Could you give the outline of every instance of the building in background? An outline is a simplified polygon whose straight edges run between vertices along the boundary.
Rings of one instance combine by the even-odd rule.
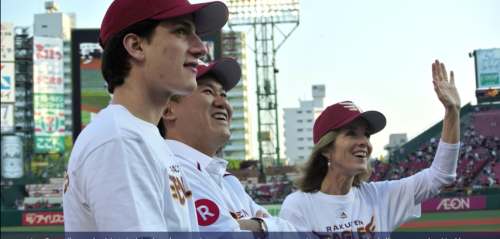
[[[223,57],[230,57],[236,60],[240,65],[242,69],[242,77],[238,84],[230,91],[227,94],[228,99],[233,107],[233,114],[230,127],[231,137],[223,149],[224,158],[229,159],[239,159],[248,160],[252,159],[252,149],[251,126],[248,98],[247,60],[245,36],[245,32],[222,32],[222,53]]]
[[[318,116],[324,111],[323,101],[325,96],[325,85],[312,85],[312,92],[313,100],[307,101],[300,101],[300,108],[285,108],[284,113],[285,131],[284,129],[285,143],[285,156],[290,159],[289,165],[293,165],[298,162],[302,162],[306,161],[314,145],[313,138],[313,130],[314,122]]]
[[[64,84],[65,122],[65,128],[66,136],[72,136],[72,118],[71,91],[72,87],[71,72],[71,51],[70,47],[71,37],[71,29],[76,28],[76,14],[72,13],[67,13],[57,12],[58,8],[58,4],[53,1],[45,2],[46,13],[34,15],[34,36],[49,37],[54,37],[63,39],[63,60],[64,64],[63,69],[64,74],[63,79]]]

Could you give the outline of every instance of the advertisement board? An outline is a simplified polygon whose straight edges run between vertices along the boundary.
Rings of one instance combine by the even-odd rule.
[[[500,88],[500,81],[499,77],[500,73],[500,49],[489,49],[485,50],[475,50],[476,70],[476,82],[477,88],[481,89],[488,88]]]
[[[428,199],[421,204],[421,211],[424,212],[447,211],[451,211],[474,210],[479,210],[486,209],[486,196],[472,196],[470,197],[456,197],[436,198],[432,198]]]
[[[34,212],[30,213],[23,213],[22,216],[22,225],[25,226],[32,226],[53,225],[64,225],[64,217],[63,212]]]
[[[44,102],[39,102],[35,104],[45,108],[35,108],[34,113],[35,151],[40,152],[60,152],[65,150],[65,128],[64,123],[65,119],[64,110],[64,96],[59,94],[36,94],[35,98],[47,100]]]
[[[14,53],[14,30],[13,23],[1,23],[1,61],[2,63],[7,62],[14,62],[15,58]]]
[[[34,37],[33,62],[34,66],[33,77],[33,87],[34,97],[33,101],[34,107],[34,125],[35,131],[34,140],[35,152],[59,152],[65,150],[64,99],[63,65],[63,42],[61,38]]]
[[[1,104],[1,133],[14,133],[15,126],[14,123],[14,106],[11,104]]]
[[[477,101],[478,103],[493,102],[499,102],[500,100],[500,96],[499,92],[500,88],[495,88],[497,89],[490,89],[480,90],[476,90],[476,95]]]
[[[15,101],[15,63],[11,62],[12,63],[6,63],[2,62],[1,65],[1,102],[4,103],[14,103]]]
[[[34,67],[33,72],[33,81],[34,93],[64,94],[63,71],[63,43],[62,39],[58,38],[38,37],[34,37],[33,43],[34,47],[33,52],[33,63]]]
[[[72,40],[71,47],[72,55],[73,91],[72,95],[73,117],[73,141],[75,141],[81,131],[93,120],[96,115],[110,103],[113,96],[108,92],[106,83],[101,72],[101,61],[103,50],[98,44],[99,34],[99,29],[72,29]],[[221,38],[221,32],[218,31],[209,35],[200,37],[207,49],[208,55],[201,59],[207,62],[211,62],[220,59],[222,54]]]

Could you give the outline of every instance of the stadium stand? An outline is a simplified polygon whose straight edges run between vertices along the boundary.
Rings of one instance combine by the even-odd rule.
[[[2,209],[30,210],[31,209],[50,209],[60,207],[62,203],[62,191],[64,180],[63,178],[50,178],[48,183],[44,184],[39,184],[37,179],[23,180],[24,179],[9,180],[2,180],[2,187],[1,191],[2,199]]]

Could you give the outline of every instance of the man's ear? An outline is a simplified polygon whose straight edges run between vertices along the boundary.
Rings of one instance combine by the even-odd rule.
[[[139,61],[143,61],[145,58],[144,50],[142,46],[142,44],[146,40],[132,33],[128,33],[123,39],[123,43],[124,47],[126,50],[131,56],[133,58]]]
[[[162,113],[162,116],[161,116],[164,121],[174,121],[178,118],[177,117],[173,111],[171,106],[169,102],[165,107]]]

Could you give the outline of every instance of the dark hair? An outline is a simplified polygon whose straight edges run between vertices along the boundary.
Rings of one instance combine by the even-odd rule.
[[[158,131],[159,129],[160,134],[164,139],[166,135],[166,129],[163,120],[164,119],[160,117],[159,121],[157,125]],[[180,101],[181,97],[181,95],[172,95],[169,100],[170,101],[176,102],[178,103]]]
[[[123,44],[123,40],[126,35],[132,33],[140,37],[146,38],[149,44],[157,26],[162,21],[147,19],[130,26],[124,29],[110,37],[106,44],[102,57],[101,71],[104,78],[108,85],[108,92],[113,93],[115,87],[123,84],[125,78],[129,75],[131,67],[129,60],[130,60],[131,56],[126,50]]]

